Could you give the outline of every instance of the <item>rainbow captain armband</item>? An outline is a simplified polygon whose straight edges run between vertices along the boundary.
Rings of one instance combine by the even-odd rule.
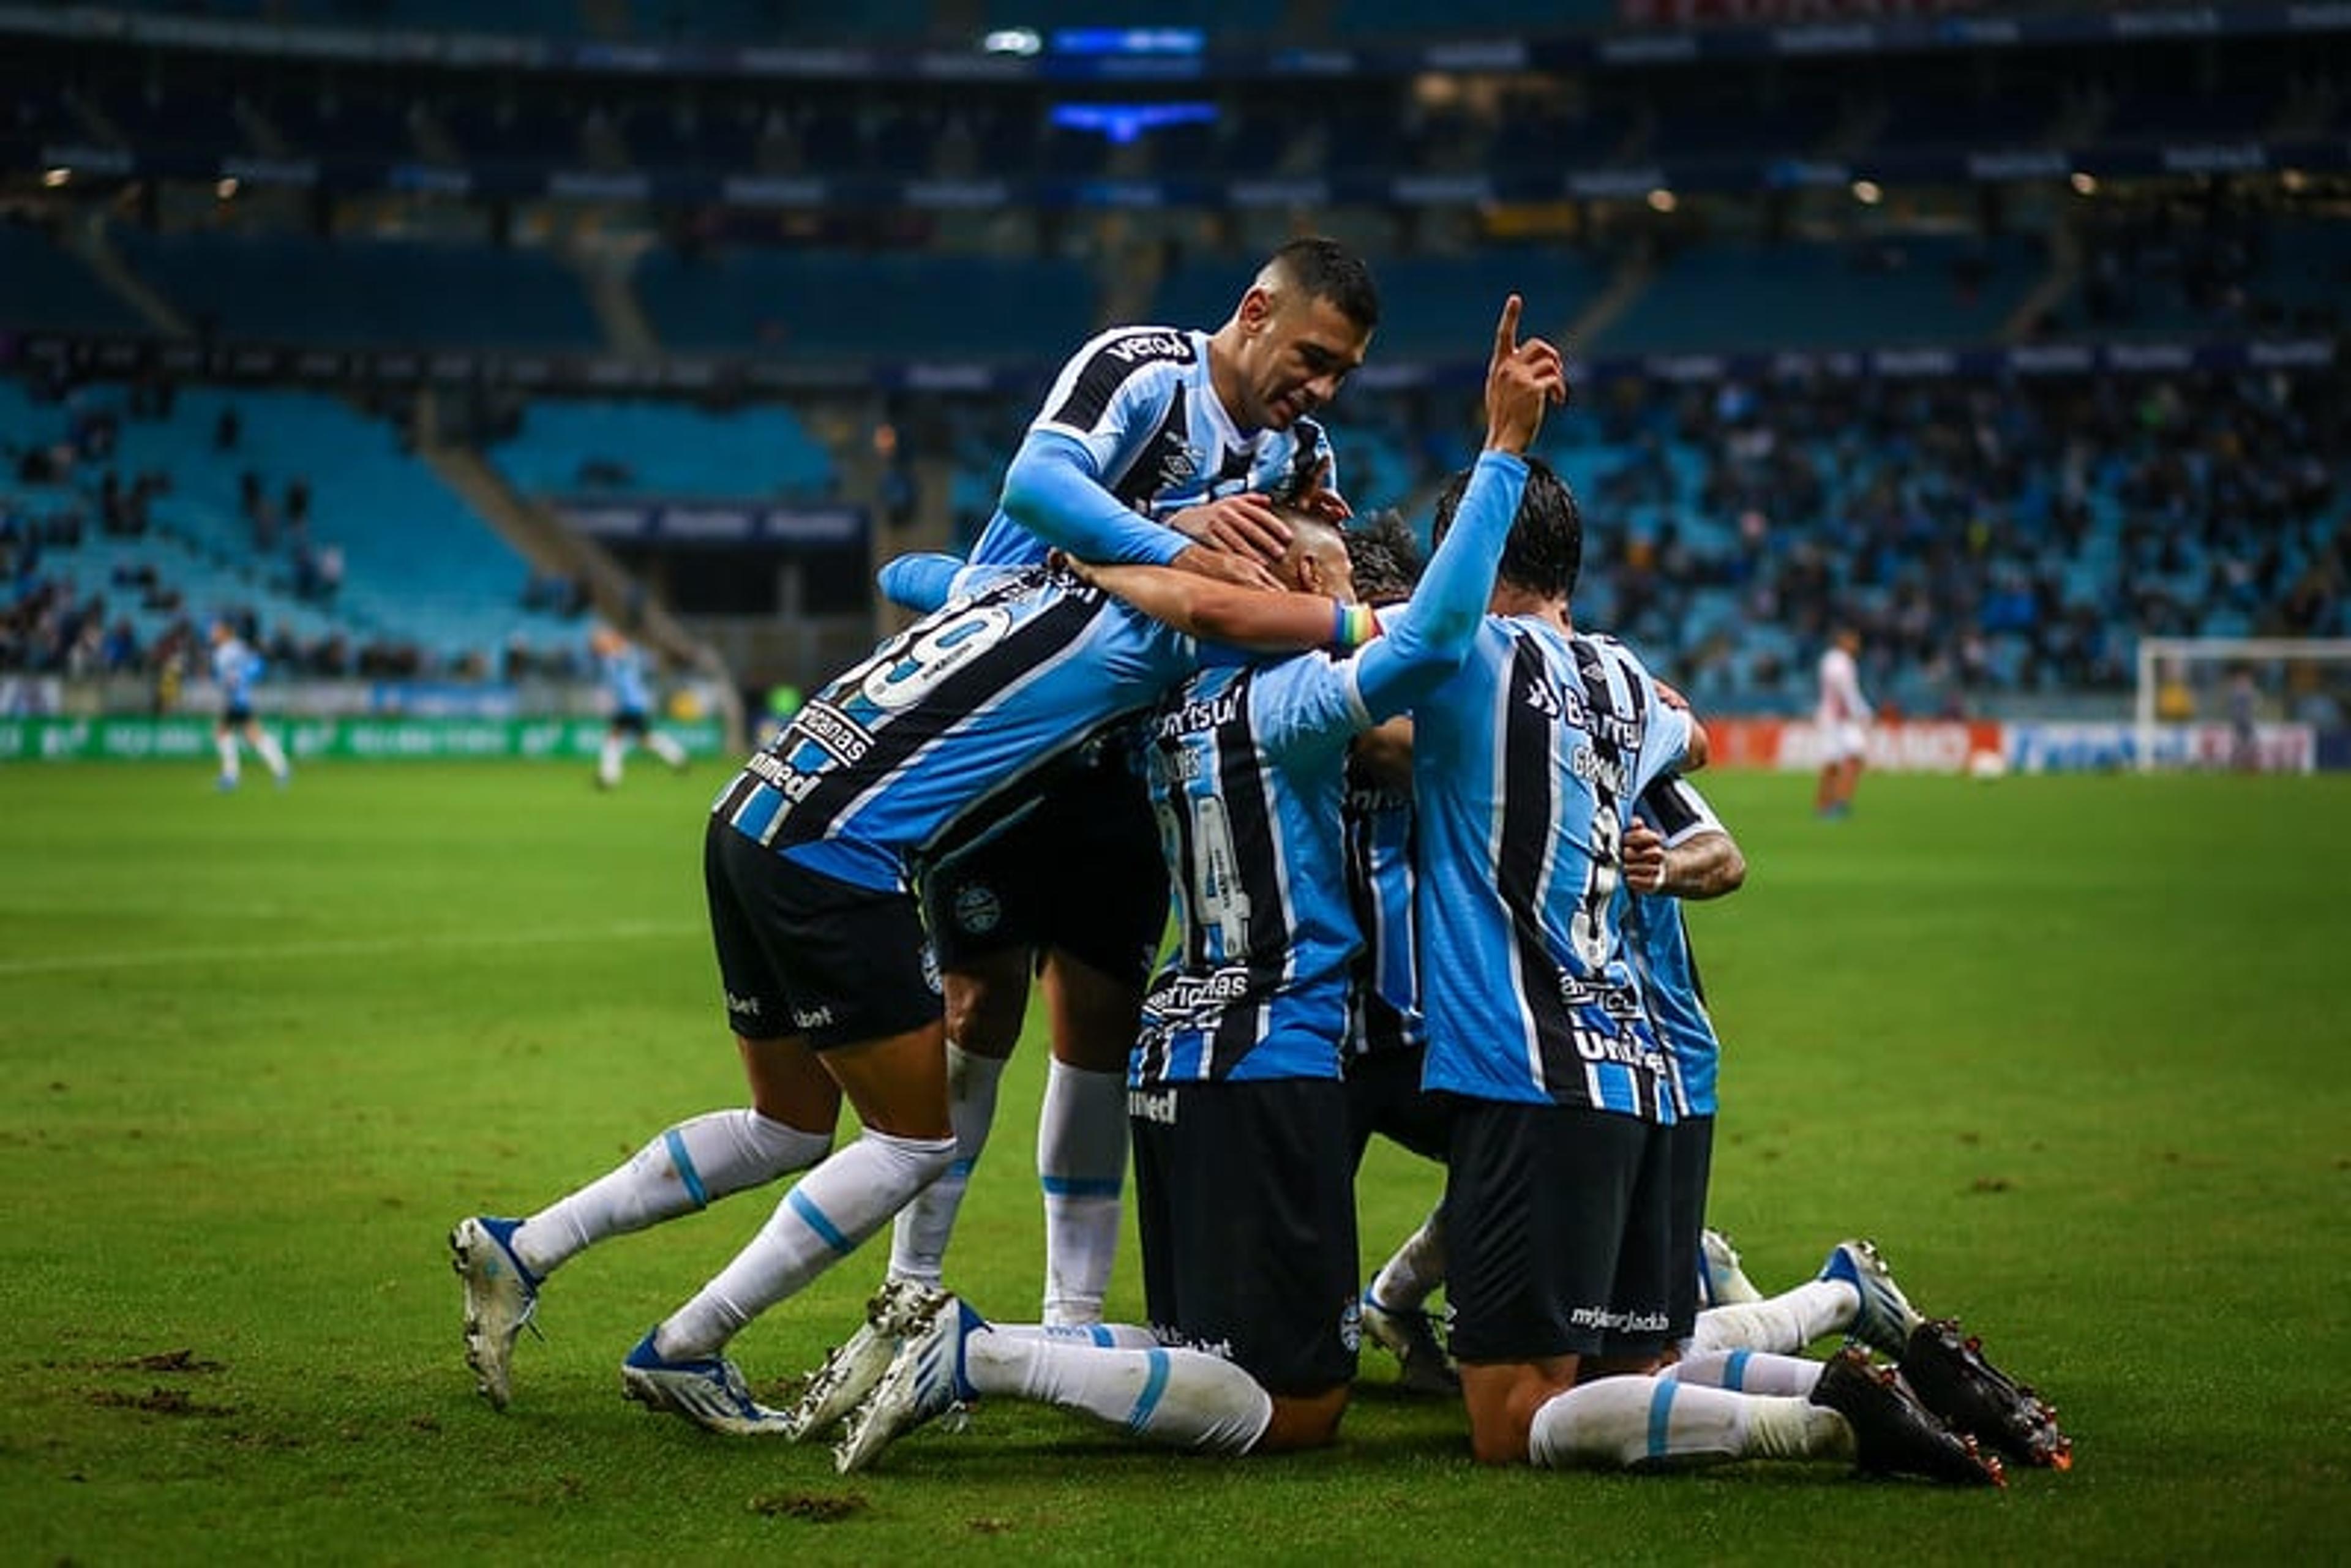
[[[1373,608],[1362,605],[1334,604],[1334,628],[1332,642],[1333,646],[1342,651],[1351,652],[1362,647],[1381,634],[1382,629]]]

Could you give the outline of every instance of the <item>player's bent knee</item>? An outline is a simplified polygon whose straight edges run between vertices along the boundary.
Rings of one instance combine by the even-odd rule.
[[[1351,1389],[1345,1385],[1311,1396],[1274,1396],[1271,1420],[1250,1450],[1259,1453],[1298,1451],[1325,1447],[1334,1443]]]

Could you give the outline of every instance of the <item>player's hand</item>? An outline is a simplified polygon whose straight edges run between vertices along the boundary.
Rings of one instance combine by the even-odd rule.
[[[1197,542],[1223,551],[1248,556],[1269,562],[1280,559],[1288,549],[1291,532],[1276,511],[1270,498],[1262,493],[1247,492],[1177,511],[1167,519],[1168,525]]]
[[[1523,306],[1521,298],[1514,293],[1507,298],[1497,326],[1485,392],[1488,424],[1486,449],[1522,455],[1532,443],[1548,407],[1567,402],[1568,388],[1563,360],[1556,348],[1539,338],[1520,344],[1517,334]]]
[[[1263,564],[1249,556],[1228,552],[1198,543],[1186,547],[1168,564],[1172,567],[1217,580],[1250,588],[1281,591],[1287,588]]]
[[[1297,509],[1310,513],[1334,526],[1343,526],[1353,518],[1352,507],[1341,494],[1328,486],[1332,459],[1326,454],[1320,459],[1291,503]]]
[[[1625,883],[1635,892],[1654,894],[1662,890],[1666,877],[1667,849],[1663,839],[1650,824],[1637,818],[1625,830],[1620,846]]]

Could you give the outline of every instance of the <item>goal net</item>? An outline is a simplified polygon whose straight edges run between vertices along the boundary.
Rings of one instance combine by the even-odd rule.
[[[2315,768],[2318,733],[2351,723],[2351,640],[2189,638],[2142,640],[2138,645],[2135,710],[2135,758],[2140,771],[2186,769],[2306,772]]]

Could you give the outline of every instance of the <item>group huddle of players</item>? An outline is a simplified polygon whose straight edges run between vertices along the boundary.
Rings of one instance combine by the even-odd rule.
[[[1867,1242],[1839,1243],[1818,1278],[1764,1300],[1702,1229],[1717,1052],[1676,901],[1731,891],[1744,873],[1734,842],[1683,778],[1706,762],[1705,729],[1628,650],[1571,622],[1583,530],[1573,495],[1528,448],[1568,385],[1555,348],[1518,335],[1520,299],[1504,304],[1487,373],[1485,451],[1440,498],[1425,571],[1404,529],[1353,522],[1315,413],[1364,358],[1379,314],[1369,269],[1328,240],[1278,250],[1217,332],[1130,327],[1098,335],[1067,363],[1007,471],[1000,509],[969,559],[894,562],[883,587],[923,617],[820,692],[719,794],[705,838],[705,881],[726,1006],[753,1102],[669,1127],[623,1166],[526,1218],[467,1218],[451,1235],[478,1388],[503,1408],[513,1346],[551,1271],[586,1247],[801,1171],[752,1242],[624,1358],[628,1394],[720,1432],[798,1438],[836,1430],[839,1468],[862,1469],[907,1430],[988,1397],[1045,1401],[1161,1444],[1230,1454],[1317,1447],[1336,1436],[1365,1332],[1403,1356],[1408,1383],[1459,1389],[1479,1459],[1556,1466],[1819,1457],[1957,1483],[1997,1484],[2001,1459],[2063,1467],[2071,1451],[2045,1404],[1988,1364],[1953,1322],[1920,1320]],[[943,1286],[943,1255],[1034,977],[1040,977],[1054,1049],[1039,1143],[1048,1223],[1044,1321],[992,1322]],[[761,1402],[726,1350],[740,1329],[895,1219],[890,1274],[860,1327],[788,1406]],[[1364,1291],[1357,1260],[1353,1173],[1374,1132],[1446,1164],[1439,1209]],[[1101,1321],[1131,1144],[1148,1326]],[[1859,1344],[1821,1362],[1795,1353],[1837,1331]],[[1450,1312],[1443,1344],[1426,1305],[1441,1283]],[[832,1148],[844,1094],[863,1131]],[[1173,895],[1177,946],[1152,970]]]

